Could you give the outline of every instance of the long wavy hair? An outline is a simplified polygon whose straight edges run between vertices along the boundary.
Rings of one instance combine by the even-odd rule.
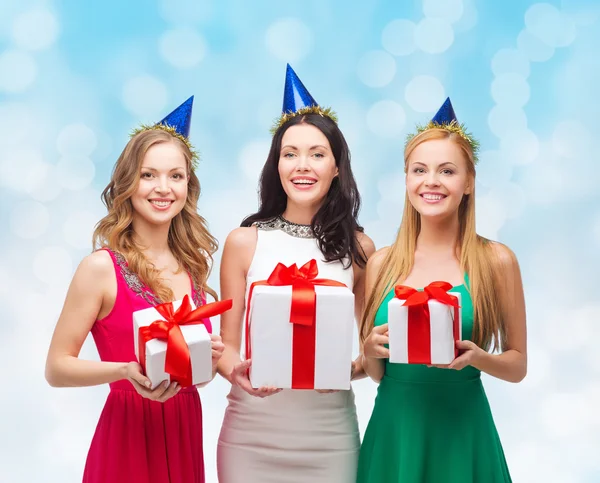
[[[495,254],[489,240],[476,234],[475,227],[475,195],[474,190],[469,195],[464,195],[458,209],[459,227],[458,250],[461,269],[469,276],[469,288],[473,302],[474,316],[473,341],[479,346],[487,350],[491,349],[506,348],[506,322],[503,317],[500,305],[494,261]],[[385,256],[372,291],[367,301],[360,328],[360,337],[363,342],[372,330],[376,313],[390,288],[407,277],[413,268],[416,245],[421,226],[420,215],[410,202],[406,194],[402,220],[396,239]],[[467,164],[468,174],[475,185],[475,167],[472,149],[468,142],[458,135],[442,129],[429,129],[411,139],[406,146],[404,156],[406,173],[409,158],[414,149],[422,143],[432,140],[447,139],[457,144],[463,153]]]
[[[161,301],[172,301],[174,296],[171,289],[164,284],[156,267],[146,258],[137,240],[132,224],[134,211],[131,198],[138,188],[143,160],[148,150],[156,144],[170,142],[176,144],[185,156],[189,177],[187,198],[183,209],[171,221],[168,236],[168,245],[179,265],[179,270],[186,270],[198,287],[216,298],[216,293],[206,284],[212,264],[212,256],[218,248],[217,240],[209,233],[205,219],[197,213],[197,205],[200,194],[200,183],[192,168],[192,155],[186,144],[163,130],[147,130],[136,135],[129,141],[117,161],[112,173],[111,180],[102,193],[102,200],[109,213],[97,223],[93,236],[93,250],[105,247],[122,254],[128,262],[128,266],[157,296]]]
[[[356,231],[363,231],[357,220],[361,202],[355,179],[351,169],[349,148],[343,135],[335,122],[327,117],[316,114],[307,114],[291,118],[275,132],[267,159],[261,174],[259,191],[260,199],[259,210],[242,221],[241,226],[249,226],[258,221],[264,221],[284,213],[287,205],[287,196],[283,188],[278,170],[282,139],[288,128],[300,124],[309,124],[320,130],[329,141],[338,171],[338,176],[333,178],[332,183],[323,203],[311,221],[311,226],[325,261],[341,261],[347,268],[353,262],[362,267],[366,265],[366,256],[356,237]]]

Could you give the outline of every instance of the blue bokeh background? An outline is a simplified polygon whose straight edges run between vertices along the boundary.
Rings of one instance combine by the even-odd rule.
[[[93,226],[105,211],[98,198],[131,129],[141,122],[157,121],[192,94],[196,95],[191,137],[202,156],[199,174],[203,189],[199,209],[220,241],[255,207],[258,176],[270,143],[269,128],[280,110],[286,61],[290,63],[319,103],[335,108],[352,151],[353,166],[363,199],[361,221],[379,248],[392,242],[401,216],[403,200],[402,148],[405,136],[417,122],[427,121],[447,95],[451,97],[458,116],[483,143],[477,183],[477,232],[508,244],[520,259],[527,298],[530,364],[528,378],[517,386],[486,377],[485,383],[514,482],[600,482],[600,323],[600,301],[595,283],[600,264],[600,194],[595,140],[600,79],[600,4],[595,0],[507,1],[460,0],[243,2],[214,0],[69,2],[58,0],[0,0],[0,298],[3,314],[0,324],[0,361],[4,376],[4,393],[0,400],[0,482],[79,482],[87,451],[108,387],[57,390],[46,386],[42,373],[48,344],[74,268],[89,251]],[[218,379],[203,390],[207,482],[216,482],[215,451],[228,384]],[[354,384],[362,432],[367,424],[377,387],[368,380]],[[82,349],[82,357],[98,358],[91,339]],[[217,269],[210,282],[218,287]]]

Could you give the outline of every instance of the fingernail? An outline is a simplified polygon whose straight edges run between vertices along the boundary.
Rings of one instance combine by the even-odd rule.
[[[151,383],[150,381],[146,381],[145,384],[145,385],[147,388],[151,388]]]
[[[173,387],[176,388],[178,388],[178,384],[176,381],[174,384],[173,382]]]

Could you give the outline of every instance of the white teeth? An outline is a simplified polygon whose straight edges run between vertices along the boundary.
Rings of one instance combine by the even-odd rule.
[[[309,184],[311,185],[315,183],[315,180],[301,179],[291,181],[295,184]]]
[[[444,198],[442,195],[428,194],[422,194],[423,198],[429,200],[440,200]]]
[[[171,203],[171,201],[159,201],[151,200],[150,202],[155,205],[159,207],[165,207],[170,205]]]

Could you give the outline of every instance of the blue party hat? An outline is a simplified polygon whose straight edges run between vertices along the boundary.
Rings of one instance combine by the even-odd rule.
[[[192,96],[157,123],[152,125],[143,124],[139,127],[131,132],[132,137],[142,132],[150,130],[161,130],[167,132],[185,143],[189,148],[192,155],[192,164],[195,169],[199,156],[190,142],[189,137],[194,96]]]
[[[276,120],[272,129],[273,133],[286,122],[294,116],[312,113],[328,117],[337,123],[337,115],[329,108],[323,108],[319,106],[290,65],[287,63],[286,71],[284,93],[282,112],[281,116]]]
[[[444,102],[430,122],[425,125],[417,125],[416,133],[410,133],[407,137],[407,143],[414,137],[421,133],[430,129],[442,129],[459,135],[468,142],[472,150],[474,162],[477,163],[478,159],[479,142],[473,137],[471,133],[467,131],[466,127],[458,121],[449,97]]]
[[[192,96],[174,110],[158,123],[156,124],[173,127],[177,133],[187,139],[189,136],[194,96]]]
[[[453,122],[458,122],[451,102],[449,97],[448,97],[432,119],[431,122],[439,125],[450,124]]]
[[[303,108],[310,107],[318,107],[317,103],[289,64],[287,64],[285,82],[282,113],[294,113]]]

